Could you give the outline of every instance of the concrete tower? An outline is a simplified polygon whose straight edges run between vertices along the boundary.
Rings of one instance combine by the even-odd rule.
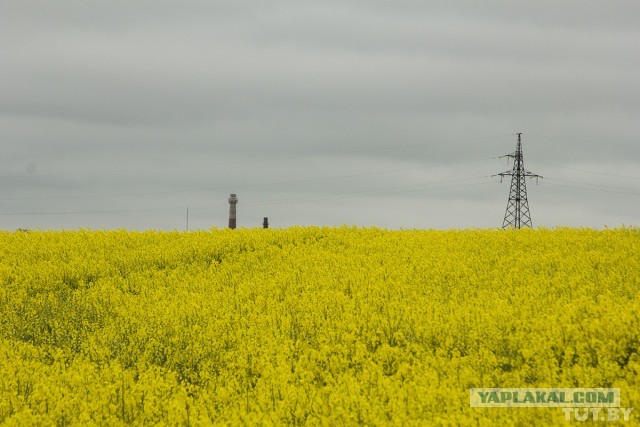
[[[231,229],[235,229],[236,227],[236,204],[238,203],[238,199],[235,194],[230,194],[229,201],[230,206],[229,215],[229,228]]]

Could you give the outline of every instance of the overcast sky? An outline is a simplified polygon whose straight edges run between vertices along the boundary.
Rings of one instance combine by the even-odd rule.
[[[491,175],[511,169],[503,155],[514,152],[517,132],[522,132],[525,168],[546,178],[528,182],[529,203],[534,226],[588,226],[597,228],[639,224],[640,200],[640,30],[638,1],[531,1],[235,0],[180,1],[0,0],[0,229],[117,228],[183,230],[189,209],[189,229],[227,226],[229,193],[238,193],[238,226],[259,227],[266,216],[272,227],[343,224],[397,228],[501,227],[510,185]]]

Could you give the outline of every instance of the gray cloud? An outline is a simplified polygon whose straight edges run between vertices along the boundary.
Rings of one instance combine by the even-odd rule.
[[[3,228],[116,227],[182,229],[189,206],[192,227],[225,226],[227,193],[239,193],[239,224],[257,227],[266,215],[274,225],[349,223],[390,227],[499,227],[507,199],[508,183],[496,184],[488,176],[510,168],[495,157],[513,151],[516,131],[524,132],[525,166],[550,179],[528,189],[535,224],[595,226],[637,223],[640,150],[636,135],[639,104],[640,31],[634,19],[640,11],[636,2],[559,2],[331,1],[188,1],[93,2],[64,0],[52,3],[7,1],[0,5],[0,132],[4,156],[0,160],[0,220]]]

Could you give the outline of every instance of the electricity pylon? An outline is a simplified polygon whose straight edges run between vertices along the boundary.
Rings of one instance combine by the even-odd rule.
[[[501,157],[506,157],[513,158],[514,162],[512,170],[497,174],[501,178],[501,182],[504,177],[511,176],[511,182],[509,198],[503,222],[503,229],[512,228],[532,227],[532,222],[527,198],[526,185],[526,178],[536,178],[536,181],[544,177],[530,172],[524,169],[524,165],[521,138],[521,133],[517,133],[518,139],[515,153],[506,155]]]

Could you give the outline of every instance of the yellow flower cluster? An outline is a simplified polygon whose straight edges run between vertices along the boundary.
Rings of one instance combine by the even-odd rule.
[[[640,229],[628,228],[598,231],[586,229],[438,231],[295,227],[281,230],[215,230],[199,232],[68,231],[0,233],[0,422],[9,425],[182,425],[240,424],[285,425],[465,425],[552,424],[565,422],[562,410],[549,408],[470,408],[469,387],[615,387],[621,390],[622,406],[640,408]]]

